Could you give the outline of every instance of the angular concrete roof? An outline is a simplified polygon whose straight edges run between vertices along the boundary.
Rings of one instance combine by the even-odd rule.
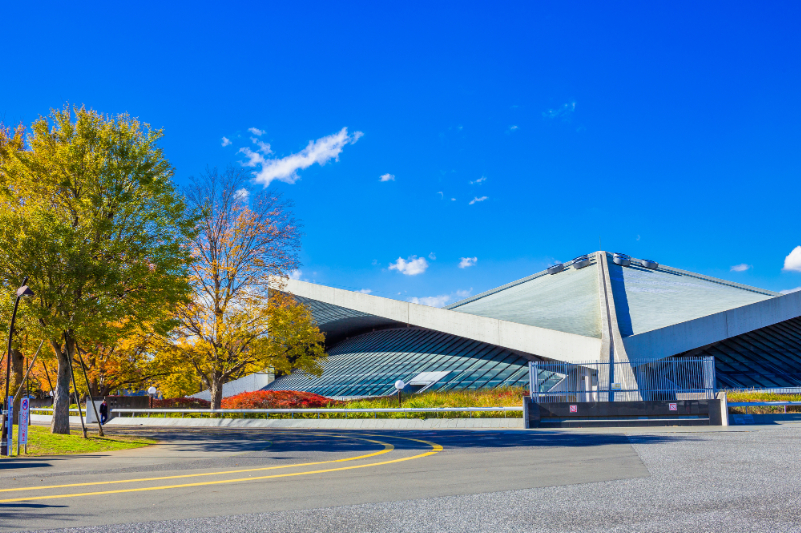
[[[446,307],[457,312],[488,317],[601,339],[601,324],[597,265],[593,259],[592,265],[579,269],[571,267],[556,275],[549,275],[545,271]]]
[[[493,344],[534,356],[571,362],[652,360],[680,353],[801,315],[801,292],[783,295],[661,265],[655,270],[644,268],[641,260],[633,259],[629,267],[614,264],[612,253],[598,252],[589,255],[590,264],[580,270],[568,265],[563,271],[553,274],[543,271],[440,309],[293,280],[285,280],[285,290],[295,295],[309,306],[330,342],[382,327],[416,326]]]

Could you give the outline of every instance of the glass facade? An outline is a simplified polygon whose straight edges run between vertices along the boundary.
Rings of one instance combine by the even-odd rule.
[[[426,390],[449,390],[491,388],[503,386],[528,386],[528,360],[505,348],[444,333],[418,328],[394,328],[366,333],[343,341],[329,349],[327,360],[323,364],[324,371],[320,378],[299,373],[280,377],[268,386],[266,390],[301,390],[331,397],[376,396],[394,393],[394,383],[400,379],[407,383],[421,372],[446,372],[448,373]]]
[[[693,356],[714,355],[718,389],[801,387],[801,318],[795,318],[731,338],[680,354]]]

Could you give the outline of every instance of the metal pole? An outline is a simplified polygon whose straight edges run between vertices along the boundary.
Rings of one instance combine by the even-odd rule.
[[[77,353],[79,357],[79,361],[84,374],[87,385],[87,389],[89,398],[95,415],[96,421],[98,425],[99,431],[99,436],[103,438],[104,434],[100,418],[99,418],[95,404],[91,393],[91,389],[88,377],[85,366],[83,362],[80,349],[76,340],[75,344]],[[88,408],[87,410],[87,416],[88,414]]]
[[[44,341],[41,342],[33,358],[30,366],[28,367],[23,379],[23,381],[17,391],[17,395],[19,395],[22,389],[23,385],[27,385],[28,376],[34,365],[39,353]],[[26,389],[27,391],[27,386]]]
[[[12,342],[15,319],[19,303],[21,296],[17,296],[14,307],[10,324],[6,355],[6,369],[4,402],[8,403],[10,380],[10,369]],[[0,455],[4,456],[9,455],[9,438],[11,437],[12,417],[6,416],[5,424],[3,425],[2,438],[0,442]],[[5,413],[10,413],[10,405],[5,405]],[[26,285],[28,278],[26,275],[23,282],[22,286]]]
[[[73,358],[69,357],[70,367],[70,373],[73,385],[74,392],[76,396],[77,406],[78,410],[84,438],[87,439],[87,430],[85,426],[80,404],[80,399],[75,379],[74,374],[72,363],[72,359]],[[66,337],[65,340],[65,349],[68,349],[66,342]]]

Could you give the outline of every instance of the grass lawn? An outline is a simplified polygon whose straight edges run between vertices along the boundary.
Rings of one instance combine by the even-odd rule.
[[[760,402],[783,401],[791,401],[796,402],[801,401],[801,394],[784,394],[770,393],[755,391],[727,391],[727,402]],[[754,414],[777,414],[785,412],[783,407],[775,407],[766,406],[762,407],[749,407],[748,412]],[[729,412],[735,414],[740,414],[745,413],[745,407],[730,407]],[[801,412],[801,406],[792,406],[787,408],[787,413],[797,413]]]
[[[88,439],[83,439],[81,430],[72,429],[72,435],[51,434],[49,427],[31,425],[29,431],[28,456],[75,454],[121,450],[148,446],[157,442],[153,440],[139,437],[123,436],[114,436],[98,437],[96,432],[88,432]],[[16,453],[16,440],[18,427],[14,427],[14,453]],[[22,446],[20,455],[25,456]]]

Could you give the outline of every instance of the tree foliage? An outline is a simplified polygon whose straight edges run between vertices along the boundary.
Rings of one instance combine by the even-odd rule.
[[[287,372],[298,369],[312,373],[321,372],[317,360],[324,355],[323,338],[307,309],[276,290],[271,298],[271,284],[296,268],[300,231],[286,203],[277,195],[249,189],[250,176],[241,169],[228,168],[223,174],[211,169],[192,183],[186,194],[189,204],[200,213],[199,231],[192,243],[193,262],[191,266],[192,301],[179,311],[179,337],[171,346],[172,357],[191,365],[205,387],[210,389],[213,408],[220,408],[222,385],[245,374],[271,367]]]
[[[36,294],[24,303],[19,313],[28,317],[32,336],[47,339],[58,362],[52,432],[68,433],[69,364],[75,356],[76,340],[109,345],[129,335],[141,321],[150,320],[155,331],[165,334],[173,324],[163,310],[185,301],[189,290],[187,266],[191,258],[185,244],[193,232],[194,221],[171,181],[173,170],[157,144],[163,133],[126,115],[109,117],[88,109],[65,107],[35,121],[28,130],[0,128],[0,282],[8,292],[16,288],[24,275],[30,276],[29,284]]]

